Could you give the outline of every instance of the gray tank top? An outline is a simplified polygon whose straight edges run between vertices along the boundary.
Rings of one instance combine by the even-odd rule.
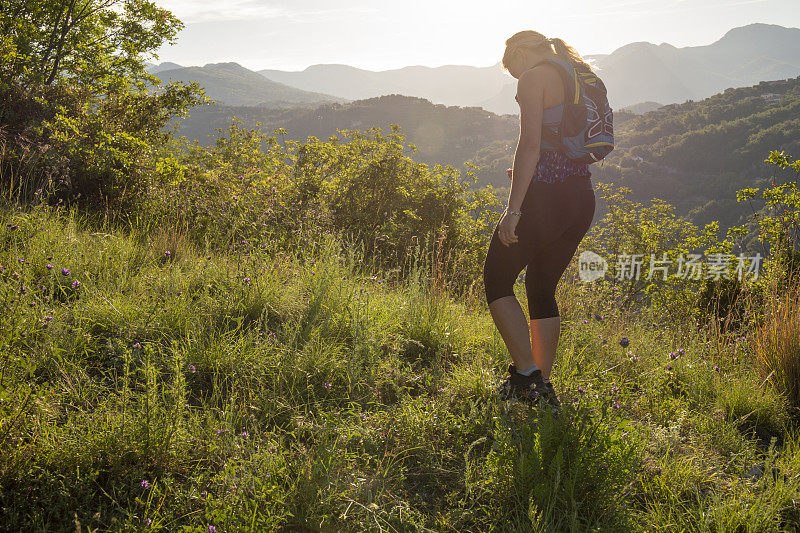
[[[543,124],[552,125],[559,125],[562,119],[563,111],[564,104],[562,103],[555,106],[546,108],[543,109]],[[515,100],[519,102],[518,98],[519,97],[515,96]]]

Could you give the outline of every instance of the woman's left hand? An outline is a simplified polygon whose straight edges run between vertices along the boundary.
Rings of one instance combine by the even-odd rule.
[[[507,246],[518,241],[518,238],[515,232],[519,217],[508,213],[504,212],[498,226],[498,236],[502,243]]]

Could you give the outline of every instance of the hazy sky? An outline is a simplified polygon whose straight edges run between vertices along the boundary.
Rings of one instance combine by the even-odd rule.
[[[505,40],[517,31],[530,28],[551,37],[560,37],[584,54],[608,53],[620,46],[634,41],[667,42],[679,47],[711,44],[731,28],[757,22],[800,28],[800,0],[387,0],[173,0],[159,2],[187,24],[176,45],[159,50],[159,61],[172,61],[185,66],[227,61],[235,61],[250,69],[302,70],[313,64],[340,63],[371,70],[386,70],[412,65],[439,66],[448,64],[490,66],[501,60]]]

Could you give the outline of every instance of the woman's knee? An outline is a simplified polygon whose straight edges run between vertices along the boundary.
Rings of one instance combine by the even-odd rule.
[[[559,312],[555,296],[549,297],[540,296],[532,299],[528,298],[529,315],[531,320],[537,319],[548,318],[559,316]]]
[[[553,282],[554,275],[540,270],[529,271],[526,277],[526,294],[528,302],[529,313],[530,319],[545,318],[559,315],[555,297],[557,281]]]
[[[488,260],[484,263],[483,276],[487,305],[495,300],[507,296],[514,295],[513,286],[516,278],[510,277],[508,273],[499,268],[496,262]]]

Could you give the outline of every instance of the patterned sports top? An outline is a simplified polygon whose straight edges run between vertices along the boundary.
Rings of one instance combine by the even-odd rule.
[[[583,177],[588,179],[592,176],[587,163],[578,163],[568,158],[563,152],[554,150],[541,150],[539,160],[534,173],[533,180],[550,183],[563,182],[567,176],[575,175]],[[559,105],[543,109],[543,127],[548,126],[557,126],[561,122],[564,104]],[[519,101],[516,95],[515,100]]]
[[[592,176],[587,163],[577,163],[569,158],[560,151],[546,150],[540,151],[540,157],[534,173],[533,180],[551,183],[562,182],[569,176],[574,175],[583,177],[588,179]]]

